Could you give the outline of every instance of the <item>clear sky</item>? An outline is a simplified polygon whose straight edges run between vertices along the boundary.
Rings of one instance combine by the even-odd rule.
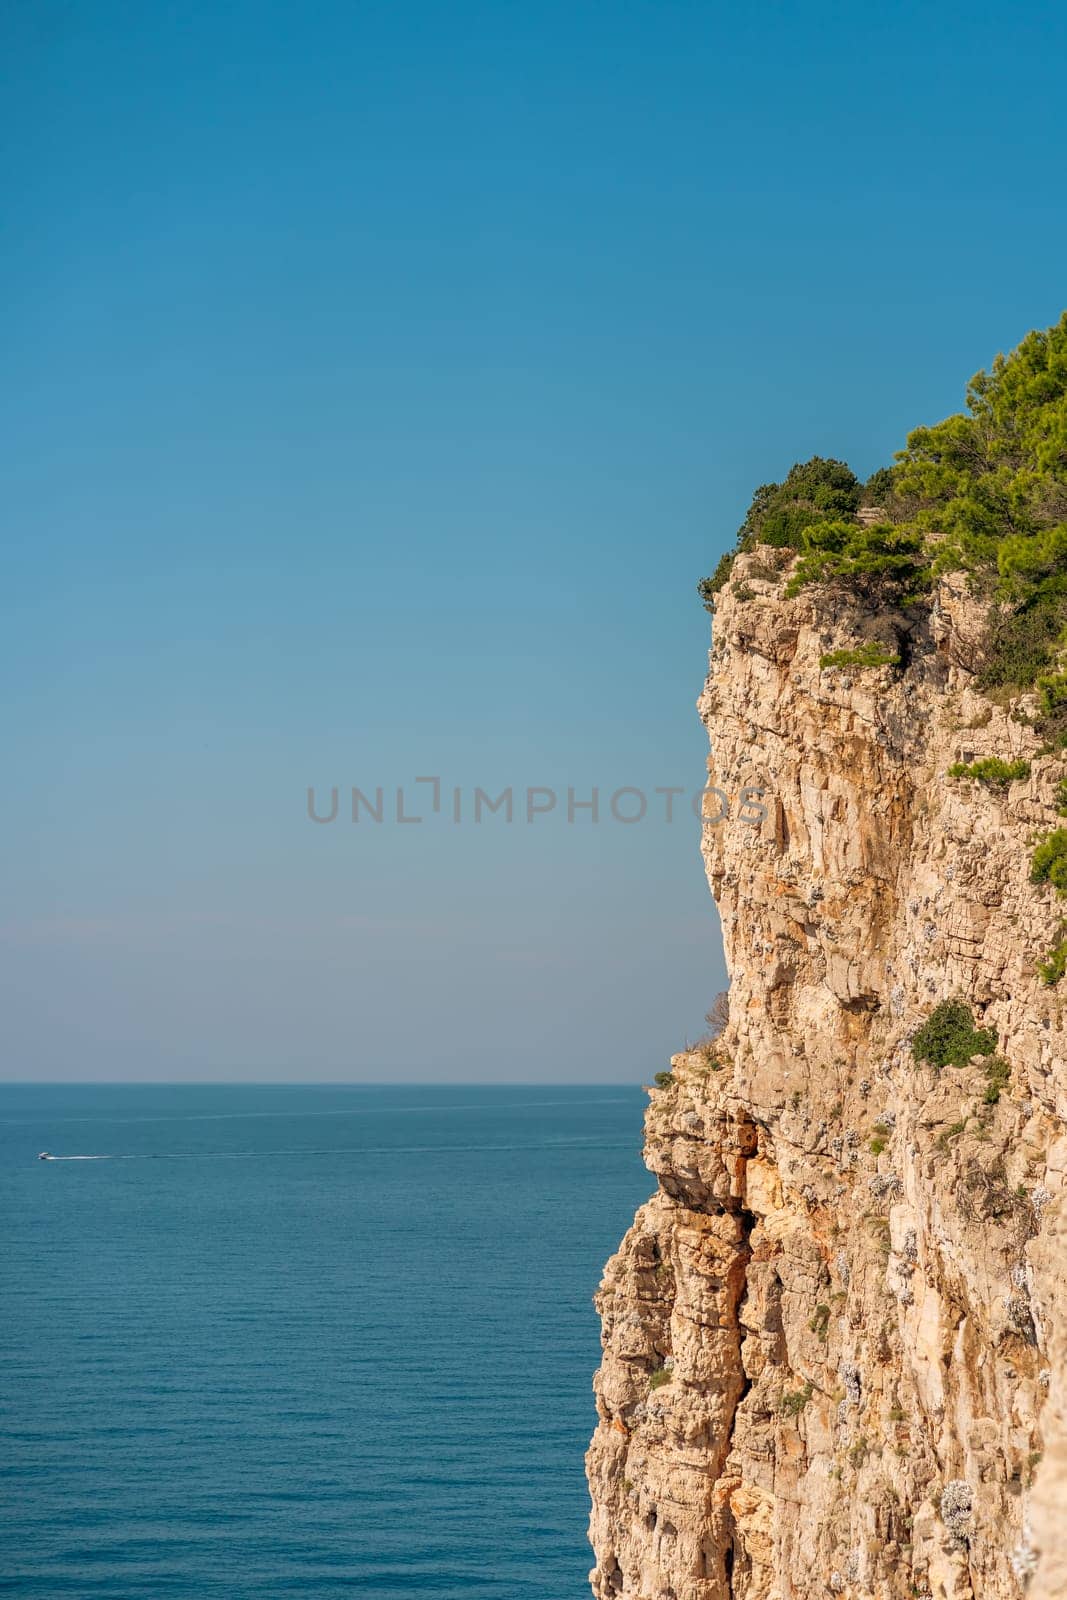
[[[426,774],[463,788],[700,786],[706,743],[694,711],[709,633],[694,587],[732,537],[754,487],[815,452],[845,457],[863,476],[889,459],[909,428],[958,408],[967,376],[1064,308],[1067,12],[1059,5],[589,3],[134,3],[10,0],[3,7],[3,608],[3,880],[0,910],[0,1074],[8,1078],[641,1080],[693,1035],[724,974],[693,822],[428,821],[412,826],[307,820],[305,789],[394,787]]]

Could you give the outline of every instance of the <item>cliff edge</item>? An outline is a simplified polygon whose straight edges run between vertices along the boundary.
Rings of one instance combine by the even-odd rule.
[[[978,693],[974,656],[989,607],[951,574],[937,578],[924,608],[874,612],[829,585],[783,586],[789,553],[759,545],[739,555],[715,606],[714,643],[700,709],[710,737],[709,782],[733,796],[746,784],[764,790],[765,818],[754,826],[734,816],[702,832],[707,877],[720,911],[730,981],[728,1026],[719,1038],[673,1058],[669,1080],[650,1092],[644,1158],[659,1184],[607,1266],[597,1298],[605,1350],[595,1386],[599,1422],[588,1455],[597,1600],[814,1600],[1064,1595],[1067,1510],[1067,1065],[1063,986],[1038,973],[1038,960],[1062,939],[1062,907],[1052,883],[1031,881],[1035,839],[1055,825],[1065,756],[1042,752],[1033,696]],[[991,782],[947,774],[987,758],[1025,776]]]

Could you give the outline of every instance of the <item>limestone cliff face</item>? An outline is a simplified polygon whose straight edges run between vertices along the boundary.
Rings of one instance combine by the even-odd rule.
[[[730,978],[730,1023],[717,1045],[674,1057],[670,1085],[651,1091],[644,1152],[659,1185],[607,1267],[598,1297],[605,1356],[595,1384],[600,1421],[588,1455],[597,1600],[788,1600],[792,1597],[990,1597],[1067,1595],[1067,1197],[1067,982],[1048,988],[1034,972],[1063,920],[1051,889],[1028,881],[1033,835],[1054,825],[1061,757],[1039,758],[1025,703],[997,706],[974,691],[971,668],[983,613],[959,585],[942,583],[931,618],[911,627],[903,616],[868,617],[841,597],[809,589],[788,601],[763,549],[739,560],[715,617],[709,676],[699,704],[712,744],[708,781],[733,795],[746,783],[766,790],[767,818],[757,827],[733,819],[703,831],[707,875],[720,910]],[[1012,1075],[994,1104],[982,1064],[936,1071],[913,1060],[911,1038],[940,1000],[966,999],[980,1027],[993,1029]],[[987,755],[1033,757],[1031,777],[1001,790],[946,777],[950,764]],[[903,658],[903,668],[821,669],[820,657],[874,640]]]

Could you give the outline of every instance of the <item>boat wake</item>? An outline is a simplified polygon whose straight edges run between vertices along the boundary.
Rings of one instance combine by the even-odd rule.
[[[108,1154],[90,1154],[56,1155],[46,1152],[41,1152],[38,1159],[44,1161],[100,1161],[118,1159],[137,1159],[137,1157],[129,1157],[115,1156]]]
[[[346,1147],[288,1148],[269,1150],[193,1151],[163,1151],[159,1152],[55,1155],[49,1152],[41,1152],[38,1159],[52,1162],[75,1161],[273,1160],[280,1158],[397,1156],[410,1154],[433,1155],[511,1153],[534,1150],[550,1150],[581,1148],[593,1150],[613,1150],[630,1148],[629,1142],[605,1143],[596,1137],[562,1136],[531,1144],[477,1144]]]

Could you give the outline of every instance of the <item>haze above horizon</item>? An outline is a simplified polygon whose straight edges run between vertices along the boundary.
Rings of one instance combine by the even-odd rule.
[[[910,428],[958,409],[969,374],[1063,310],[1066,13],[1059,8],[782,5],[766,8],[490,4],[144,9],[81,1],[8,10],[4,168],[12,218],[0,271],[6,326],[5,750],[0,1075],[9,1080],[306,1083],[635,1082],[648,1079],[691,1037],[726,976],[691,813],[618,821],[608,803],[619,789],[700,788],[707,750],[693,706],[704,672],[708,625],[694,588],[732,539],[754,488],[815,453],[846,458],[863,477],[890,459]],[[307,788],[384,790],[383,822],[310,822]],[[551,812],[453,820],[451,793],[552,790]],[[420,798],[421,823],[396,820],[396,788]],[[598,788],[602,815],[565,812]]]

